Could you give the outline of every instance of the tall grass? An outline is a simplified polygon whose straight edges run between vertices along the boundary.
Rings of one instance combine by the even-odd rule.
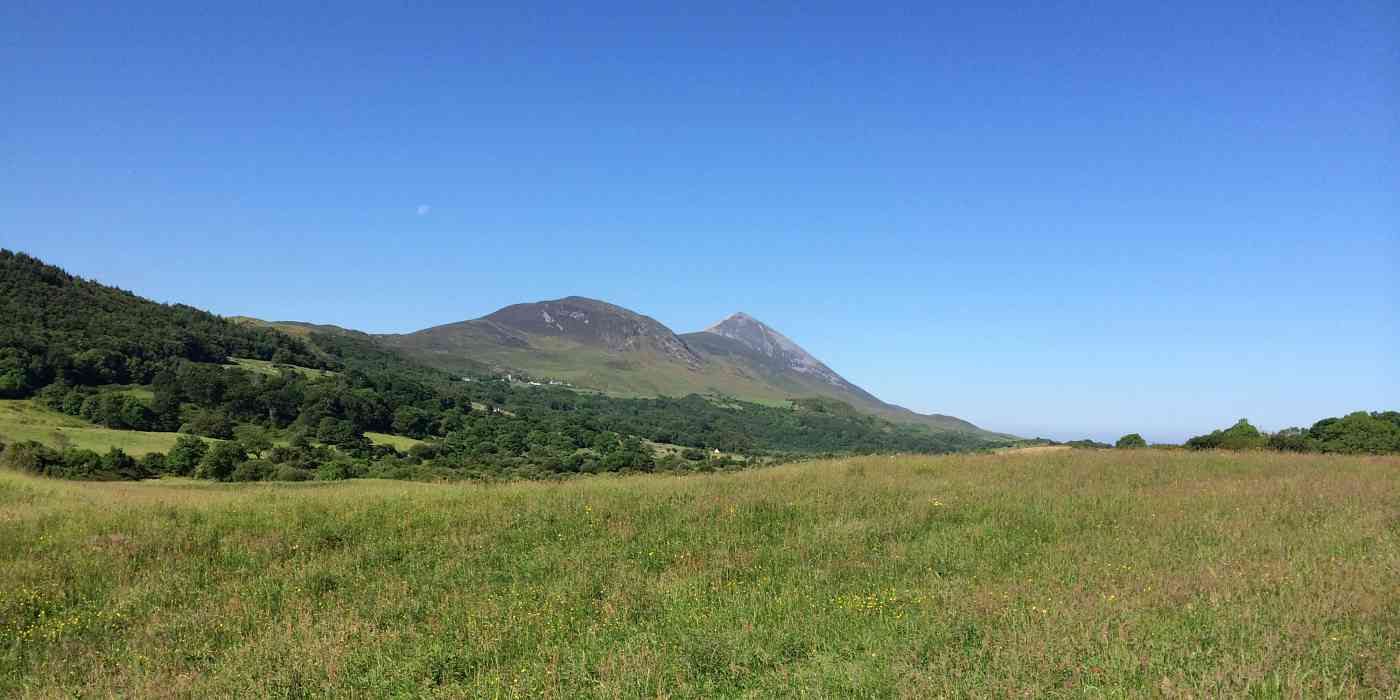
[[[64,695],[301,697],[310,696],[672,697],[757,696],[894,697],[1044,695],[1081,696],[1394,696],[1400,687],[1400,459],[1138,451],[843,459],[721,475],[598,477],[562,483],[435,485],[395,482],[235,486],[179,481],[82,485],[0,474],[0,696]]]

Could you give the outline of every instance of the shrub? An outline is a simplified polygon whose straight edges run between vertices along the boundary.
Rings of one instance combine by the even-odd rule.
[[[1105,449],[1113,447],[1107,443],[1097,441],[1090,439],[1082,439],[1069,441],[1064,444],[1076,449]]]
[[[0,454],[0,463],[9,468],[14,470],[37,475],[51,475],[51,471],[56,469],[61,462],[59,453],[35,441],[24,441],[7,446],[6,450]]]
[[[165,473],[167,470],[167,463],[165,454],[153,452],[142,456],[139,460],[142,469],[146,472],[153,475]]]
[[[89,473],[91,478],[123,480],[138,480],[146,478],[151,474],[141,467],[139,462],[117,447],[111,447],[107,453],[100,458],[97,470]]]
[[[68,449],[60,452],[32,440],[10,445],[0,456],[0,462],[6,467],[34,475],[79,480],[134,480],[144,478],[149,475],[137,461],[118,448],[113,448],[104,455],[86,449]]]
[[[278,481],[297,482],[308,481],[313,477],[312,472],[302,469],[285,465],[276,468],[269,480]]]
[[[347,459],[340,458],[320,464],[315,473],[315,479],[323,481],[331,481],[351,479],[363,475],[364,469],[356,463]]]
[[[264,460],[253,459],[242,462],[233,471],[229,478],[230,481],[239,482],[246,482],[261,481],[267,479],[276,469],[275,465]]]

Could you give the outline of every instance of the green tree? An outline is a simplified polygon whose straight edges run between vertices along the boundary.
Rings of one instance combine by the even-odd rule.
[[[170,473],[185,476],[192,475],[208,451],[208,444],[200,438],[190,435],[181,435],[178,439],[166,458],[166,470]]]
[[[1245,419],[1241,418],[1237,423],[1225,430],[1217,430],[1207,435],[1193,437],[1186,442],[1187,447],[1194,449],[1218,449],[1239,450],[1262,449],[1268,447],[1269,439],[1261,433]]]
[[[1400,452],[1400,426],[1393,422],[1389,413],[1368,414],[1362,410],[1340,418],[1330,418],[1319,421],[1309,430],[1309,438],[1322,452],[1380,454]]]
[[[256,424],[244,424],[236,427],[233,432],[236,440],[246,451],[253,454],[255,458],[261,460],[264,454],[273,447],[273,441],[268,430]]]
[[[317,439],[324,443],[334,445],[347,445],[355,443],[362,436],[351,421],[329,417],[325,417],[319,423],[316,435]]]
[[[1115,444],[1115,448],[1126,449],[1144,448],[1148,446],[1146,441],[1139,433],[1132,433],[1123,436],[1118,439]]]
[[[181,427],[181,432],[187,432],[208,437],[227,439],[233,438],[233,429],[234,425],[225,411],[218,409],[204,409],[195,412],[188,423]]]
[[[202,459],[195,471],[195,477],[220,481],[228,481],[235,471],[246,459],[246,453],[241,445],[235,442],[222,442],[215,445]]]
[[[427,436],[433,424],[433,415],[427,411],[411,406],[404,406],[397,409],[394,413],[392,428],[394,433],[415,438],[422,438]]]
[[[1267,438],[1255,427],[1242,417],[1236,424],[1221,433],[1220,447],[1224,449],[1240,450],[1259,449],[1267,447]]]
[[[1268,445],[1270,449],[1289,452],[1305,452],[1312,451],[1314,447],[1306,429],[1294,427],[1281,430],[1268,436]]]

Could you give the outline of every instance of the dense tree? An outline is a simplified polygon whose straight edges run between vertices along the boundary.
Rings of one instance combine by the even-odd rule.
[[[1246,420],[1242,418],[1228,429],[1215,431],[1207,435],[1194,437],[1187,441],[1187,446],[1196,449],[1220,449],[1237,450],[1260,449],[1268,447],[1268,439]]]
[[[1307,452],[1313,450],[1313,446],[1308,436],[1308,430],[1301,428],[1286,428],[1268,436],[1268,448],[1276,450],[1290,452]]]
[[[1126,448],[1130,449],[1137,448],[1144,448],[1148,446],[1146,441],[1139,433],[1132,433],[1123,436],[1118,439],[1115,444],[1115,448]]]
[[[229,480],[236,469],[245,461],[247,456],[242,446],[232,440],[215,444],[204,456],[195,471],[195,477],[223,481]]]
[[[326,366],[302,341],[270,329],[242,326],[187,306],[158,304],[124,291],[79,278],[27,255],[0,249],[0,362],[0,397],[15,398],[27,396],[58,378],[76,384],[149,383],[164,361],[175,358],[219,364],[231,357],[271,359],[278,351],[298,364],[313,367]]]
[[[1378,413],[1374,414],[1358,411],[1339,418],[1331,418],[1318,421],[1308,432],[1308,437],[1317,450],[1322,452],[1379,454],[1400,452],[1400,421],[1395,420],[1396,412]]]
[[[393,432],[415,438],[423,438],[429,434],[434,424],[434,416],[427,411],[410,405],[398,408],[394,413],[392,428]]]
[[[273,447],[273,440],[266,428],[256,424],[245,424],[234,429],[234,436],[237,442],[248,452],[253,454],[255,458],[261,460],[264,454]]]
[[[1282,451],[1301,452],[1324,452],[1358,454],[1388,454],[1400,452],[1400,413],[1393,411],[1370,413],[1359,411],[1340,417],[1332,417],[1319,420],[1310,429],[1288,428],[1271,435],[1264,435],[1243,419],[1230,428],[1195,437],[1187,442],[1187,446],[1197,449],[1251,449],[1268,448]]]
[[[186,476],[192,475],[208,451],[208,444],[200,438],[188,435],[182,435],[178,439],[166,458],[166,470],[171,474]]]

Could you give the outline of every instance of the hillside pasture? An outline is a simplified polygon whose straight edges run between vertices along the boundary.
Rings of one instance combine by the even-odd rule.
[[[366,432],[365,435],[371,442],[377,445],[388,445],[401,452],[406,452],[411,448],[418,445],[427,444],[426,441],[410,437],[385,433],[371,432]]]
[[[33,440],[55,448],[71,447],[104,452],[115,446],[135,457],[154,452],[168,452],[180,436],[174,433],[115,430],[96,425],[85,420],[46,408],[30,400],[0,400],[0,442],[11,443]]]
[[[253,373],[274,376],[278,374],[285,369],[296,372],[310,378],[320,378],[332,376],[337,373],[327,370],[291,365],[274,363],[270,361],[246,358],[230,358],[230,366],[234,366]]]

